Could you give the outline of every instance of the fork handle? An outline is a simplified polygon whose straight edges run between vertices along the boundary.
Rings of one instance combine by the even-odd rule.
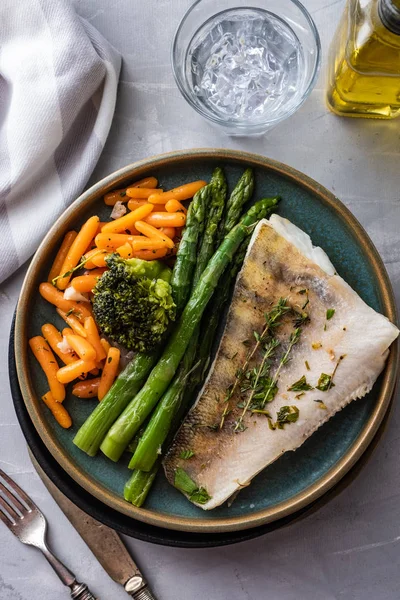
[[[95,596],[91,592],[86,584],[77,582],[74,574],[51,552],[46,543],[44,545],[39,546],[39,548],[64,585],[69,587],[71,591],[71,598],[75,600],[96,600]]]

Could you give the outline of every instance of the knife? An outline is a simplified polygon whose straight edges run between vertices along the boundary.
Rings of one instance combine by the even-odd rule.
[[[157,600],[149,589],[147,583],[119,536],[114,530],[94,519],[79,508],[62,493],[48,477],[29,450],[30,457],[33,465],[48,490],[58,505],[86,543],[101,565],[112,579],[123,586],[125,591],[136,600]]]

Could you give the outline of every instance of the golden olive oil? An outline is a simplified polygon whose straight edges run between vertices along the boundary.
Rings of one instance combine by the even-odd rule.
[[[400,115],[400,0],[349,0],[330,48],[327,99],[329,108],[338,115],[390,119]]]

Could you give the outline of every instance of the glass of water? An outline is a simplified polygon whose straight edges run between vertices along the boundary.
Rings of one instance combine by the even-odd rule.
[[[296,0],[197,0],[185,14],[178,28],[173,42],[172,57],[173,72],[180,91],[191,106],[204,117],[224,130],[227,134],[237,136],[261,135],[297,110],[309,95],[315,83],[320,63],[320,42],[318,32],[312,19],[301,3]]]

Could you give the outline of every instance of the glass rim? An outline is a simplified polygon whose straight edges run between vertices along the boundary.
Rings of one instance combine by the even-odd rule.
[[[279,117],[255,123],[250,123],[246,121],[227,121],[222,117],[208,113],[200,106],[194,102],[191,96],[187,91],[181,81],[176,64],[175,57],[177,44],[179,36],[187,18],[196,6],[205,0],[196,0],[185,12],[176,29],[171,46],[170,55],[173,75],[177,86],[182,95],[189,105],[204,118],[218,125],[227,128],[231,128],[242,129],[247,131],[258,130],[264,126],[271,125],[275,125],[289,117],[301,107],[310,94],[313,88],[320,69],[321,61],[321,42],[318,30],[314,21],[309,12],[299,0],[286,0],[297,7],[306,19],[315,42],[315,63],[308,84],[297,103],[289,110]],[[245,6],[246,9],[257,8],[252,6]]]

